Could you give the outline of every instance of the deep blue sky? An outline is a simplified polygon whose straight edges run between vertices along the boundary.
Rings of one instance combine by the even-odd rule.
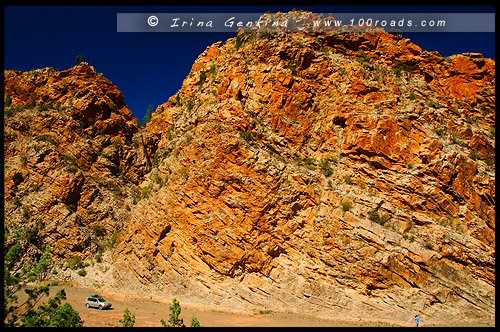
[[[141,122],[149,104],[155,107],[166,101],[178,91],[196,58],[212,43],[234,37],[236,33],[118,33],[116,27],[116,13],[121,12],[179,12],[220,12],[243,13],[288,11],[294,8],[321,13],[349,12],[436,12],[494,12],[494,6],[439,6],[429,7],[407,6],[312,6],[294,4],[289,6],[169,6],[63,6],[4,6],[4,68],[27,70],[48,67],[63,70],[74,65],[76,55],[80,54],[100,72],[113,82],[123,92],[127,105]],[[495,33],[406,33],[402,35],[427,51],[437,51],[444,56],[466,52],[478,52],[489,58],[495,58]]]

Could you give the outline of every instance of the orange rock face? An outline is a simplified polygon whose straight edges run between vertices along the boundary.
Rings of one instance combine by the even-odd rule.
[[[495,175],[494,171],[495,61],[470,53],[443,58],[436,53],[425,52],[407,40],[376,30],[367,32],[289,33],[239,32],[240,45],[232,39],[209,46],[197,59],[178,93],[158,107],[145,129],[135,127],[132,137],[137,146],[116,148],[96,136],[90,140],[97,157],[88,172],[53,176],[63,188],[51,192],[71,203],[78,198],[78,212],[89,214],[98,194],[85,189],[90,174],[105,174],[116,181],[123,181],[123,198],[109,203],[113,211],[127,213],[120,223],[120,234],[102,263],[111,271],[103,289],[158,300],[175,297],[184,303],[234,311],[265,310],[301,312],[330,317],[389,319],[402,324],[417,311],[433,322],[449,321],[449,317],[458,317],[470,323],[494,323],[495,247]],[[6,202],[10,205],[15,192],[27,181],[27,170],[57,165],[56,150],[41,157],[34,154],[24,166],[14,163],[23,121],[12,122],[5,135],[10,165],[6,174]],[[100,102],[87,96],[74,107],[76,113],[94,112],[96,119],[106,116]],[[128,133],[119,124],[108,129],[120,138]],[[63,239],[73,246],[83,242],[76,236]],[[96,122],[88,131],[106,130]],[[5,72],[7,82],[20,74]],[[87,275],[85,283],[97,282],[96,277]],[[84,147],[80,147],[81,160],[87,159]],[[12,95],[12,104],[23,98]],[[125,122],[124,113],[114,115]],[[120,208],[127,202],[130,210]]]
[[[121,92],[105,78],[85,62],[61,73],[48,68],[28,72],[4,71],[4,94],[8,100],[5,105],[4,147],[5,159],[4,177],[5,227],[12,236],[20,230],[22,238],[28,235],[31,229],[31,247],[26,250],[35,256],[48,245],[52,248],[58,264],[65,265],[72,262],[83,262],[100,255],[107,245],[107,241],[122,228],[131,213],[125,207],[134,189],[140,191],[138,186],[148,171],[146,159],[143,153],[137,121],[125,104]],[[6,243],[7,247],[13,243],[9,239]]]

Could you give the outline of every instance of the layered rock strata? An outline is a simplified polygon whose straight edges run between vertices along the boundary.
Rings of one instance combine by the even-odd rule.
[[[35,98],[36,105],[59,103],[68,110],[44,112],[34,108],[18,112],[6,119],[5,136],[6,165],[5,184],[6,216],[14,226],[27,222],[21,208],[31,206],[30,223],[41,220],[45,243],[52,245],[62,261],[77,253],[85,261],[93,261],[105,236],[95,234],[101,224],[107,237],[115,234],[101,263],[89,268],[107,275],[101,286],[106,291],[168,301],[174,296],[185,304],[235,311],[266,310],[311,313],[329,318],[346,317],[405,322],[417,311],[433,322],[448,322],[450,317],[459,317],[465,322],[493,322],[495,301],[495,62],[474,52],[442,58],[437,52],[427,52],[403,38],[380,31],[274,32],[241,30],[235,38],[213,44],[198,57],[178,93],[159,106],[145,128],[137,127],[118,90],[86,64],[58,73],[47,69],[33,73],[5,72],[6,90],[15,106]],[[74,280],[90,284],[100,282],[95,275]],[[67,172],[68,156],[72,156],[78,171]],[[34,75],[33,85],[26,83],[28,75]],[[75,79],[90,74],[92,81]],[[74,95],[67,92],[69,86],[75,86]],[[42,138],[49,134],[54,143]]]

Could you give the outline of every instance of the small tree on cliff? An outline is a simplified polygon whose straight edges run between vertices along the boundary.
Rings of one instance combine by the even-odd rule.
[[[151,105],[149,105],[147,109],[146,113],[142,121],[141,126],[145,127],[144,126],[151,120],[152,115],[154,112],[153,106]]]

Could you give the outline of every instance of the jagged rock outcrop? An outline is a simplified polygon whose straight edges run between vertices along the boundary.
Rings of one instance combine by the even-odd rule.
[[[88,261],[102,254],[112,237],[114,242],[118,233],[130,217],[130,207],[134,195],[147,172],[147,157],[139,147],[143,146],[137,121],[126,106],[121,92],[110,82],[85,62],[73,68],[59,72],[49,68],[34,70],[25,73],[18,71],[4,71],[4,93],[6,97],[4,120],[4,203],[5,228],[12,234],[20,233],[22,238],[32,245],[33,255],[39,255],[47,244],[51,247],[59,264]],[[5,242],[8,249],[11,240]]]
[[[51,176],[61,184],[51,198],[61,196],[67,205],[78,198],[77,213],[89,213],[96,202],[89,186],[91,173],[102,179],[121,181],[123,200],[109,200],[105,216],[95,215],[94,223],[103,219],[122,230],[104,263],[108,269],[106,283],[102,284],[108,291],[168,301],[173,296],[188,304],[237,311],[268,310],[310,313],[327,317],[366,317],[405,322],[418,311],[429,321],[446,322],[452,316],[468,322],[494,322],[495,297],[495,135],[495,62],[473,52],[444,58],[435,52],[426,52],[406,39],[377,30],[285,33],[245,30],[229,41],[212,44],[199,56],[178,93],[159,106],[144,130],[126,119],[127,113],[120,94],[111,94],[119,112],[111,112],[128,126],[108,125],[113,137],[131,138],[136,145],[102,143],[107,135],[89,137],[88,155],[96,154],[88,172],[64,173],[62,166]],[[44,195],[18,194],[33,179],[35,166],[50,162],[60,165],[60,158],[29,152],[26,165],[19,165],[14,156],[20,155],[21,138],[30,130],[45,134],[26,119],[44,112],[22,111],[6,127],[6,211],[21,218],[13,205],[13,196],[24,202]],[[76,121],[84,121],[96,102],[89,94],[72,103]],[[118,223],[110,211],[133,199],[135,184],[141,188],[140,200],[135,200]],[[112,117],[102,107],[90,113],[99,121],[84,130],[93,133]],[[27,73],[5,72],[7,83]],[[21,99],[8,84],[13,105]],[[96,282],[89,274],[77,282]],[[54,99],[64,104],[68,97]],[[86,159],[73,152],[77,161]]]

